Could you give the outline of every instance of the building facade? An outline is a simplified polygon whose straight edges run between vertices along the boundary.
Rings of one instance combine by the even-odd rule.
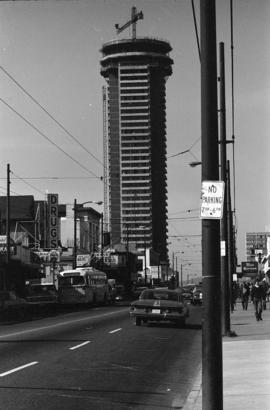
[[[107,80],[107,122],[106,171],[109,177],[104,179],[108,186],[108,214],[112,245],[118,243],[135,244],[137,248],[143,250],[150,248],[159,253],[161,261],[168,261],[167,236],[167,192],[166,147],[166,80],[172,73],[173,60],[169,56],[172,47],[166,41],[150,38],[134,38],[108,42],[102,46],[101,75]]]
[[[246,233],[246,260],[249,261],[259,261],[259,258],[268,254],[268,246],[267,248],[268,239],[270,236],[270,232],[250,232]]]

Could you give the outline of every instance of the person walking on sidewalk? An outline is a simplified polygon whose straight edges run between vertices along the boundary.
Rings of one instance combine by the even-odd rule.
[[[255,316],[257,321],[262,320],[263,301],[264,293],[264,289],[260,282],[260,280],[258,277],[255,279],[255,283],[252,287],[251,292],[251,299],[254,305],[255,312]]]
[[[247,310],[248,306],[249,299],[250,293],[250,289],[249,284],[245,282],[242,287],[241,295],[242,297],[242,304],[243,310]]]

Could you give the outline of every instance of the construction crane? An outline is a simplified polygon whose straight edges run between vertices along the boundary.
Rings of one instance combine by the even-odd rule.
[[[126,23],[123,26],[119,27],[119,24],[115,24],[115,26],[117,34],[118,34],[124,30],[131,25],[132,25],[132,39],[135,39],[136,37],[136,24],[139,19],[143,19],[143,15],[142,11],[141,11],[137,13],[137,11],[136,7],[132,7],[131,12],[131,19]]]

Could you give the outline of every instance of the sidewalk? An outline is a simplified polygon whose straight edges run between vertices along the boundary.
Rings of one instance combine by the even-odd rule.
[[[231,315],[231,330],[237,334],[237,337],[223,337],[223,410],[270,410],[270,312],[269,303],[267,303],[267,310],[264,310],[262,315],[263,321],[256,322],[252,304],[250,303],[247,311],[243,311],[241,303],[237,303],[236,309]],[[201,373],[200,372],[189,395],[183,410],[202,410],[202,404]]]

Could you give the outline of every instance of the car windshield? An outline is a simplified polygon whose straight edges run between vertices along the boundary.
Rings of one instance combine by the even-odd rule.
[[[140,299],[148,299],[163,300],[178,301],[179,299],[178,294],[175,292],[158,291],[152,290],[146,290],[141,294]]]

